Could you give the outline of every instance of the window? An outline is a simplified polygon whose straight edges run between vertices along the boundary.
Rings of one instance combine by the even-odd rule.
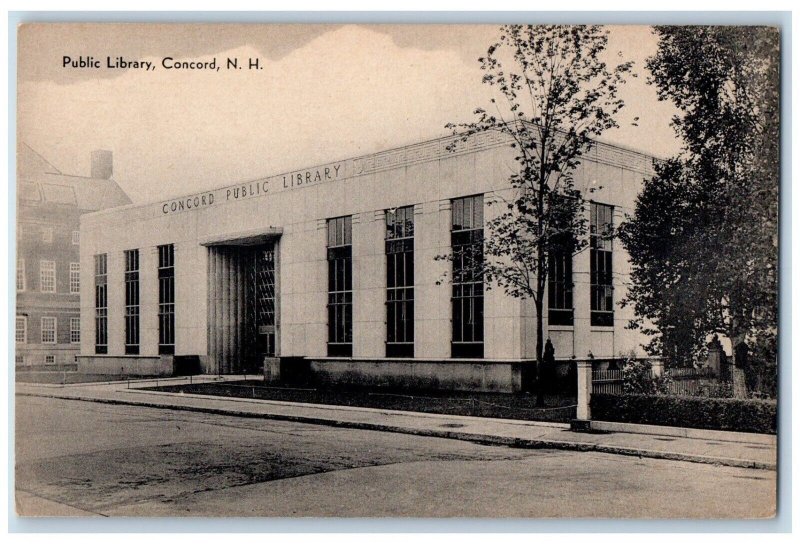
[[[329,295],[328,304],[328,356],[352,357],[352,336],[353,332],[352,319],[353,314],[352,299],[352,224],[351,216],[329,219],[327,223],[327,234],[328,286]]]
[[[42,241],[46,243],[52,243],[53,241],[53,228],[48,226],[49,227],[42,227]]]
[[[558,237],[554,242],[550,250],[548,265],[548,324],[573,326],[573,289],[572,266],[573,240],[571,235],[567,234]]]
[[[158,246],[159,313],[159,354],[174,354],[175,334],[175,280],[174,257],[174,246],[171,244]]]
[[[76,344],[80,343],[80,317],[70,317],[70,343]]]
[[[56,360],[55,359],[55,355],[45,355],[44,362],[49,365],[55,364]]]
[[[414,357],[414,226],[413,205],[386,211],[386,238],[385,245],[387,260],[387,332],[386,357]]]
[[[25,358],[23,354],[15,354],[15,365],[24,365],[25,363]]]
[[[72,234],[71,239],[72,245],[79,245],[80,243],[80,232],[76,230],[71,232],[73,233]]]
[[[452,346],[451,355],[455,358],[482,358],[484,354],[483,310],[484,306],[483,279],[483,195],[452,200],[451,240],[453,260],[452,329]]]
[[[124,251],[125,259],[125,273],[124,277],[125,285],[125,354],[139,354],[139,253],[138,249]]]
[[[55,317],[41,317],[41,342],[45,344],[56,344],[57,322]]]
[[[80,263],[70,263],[69,285],[71,294],[80,294]]]
[[[612,259],[613,206],[591,203],[590,237],[590,272],[591,294],[591,326],[613,326],[613,292]]]
[[[56,293],[56,265],[54,261],[40,261],[40,291],[47,293]]]
[[[26,287],[25,258],[18,258],[17,262],[17,266],[16,285],[17,291],[25,291]]]
[[[17,316],[16,320],[15,339],[16,343],[27,343],[27,316]]]
[[[107,268],[107,254],[99,254],[94,256],[95,280],[95,354],[107,354],[108,330],[107,324],[108,314]]]

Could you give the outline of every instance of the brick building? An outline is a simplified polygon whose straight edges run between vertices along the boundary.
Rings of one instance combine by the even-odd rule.
[[[17,158],[17,247],[15,351],[16,368],[62,368],[66,364],[73,365],[79,350],[81,335],[79,304],[81,287],[80,260],[80,234],[79,219],[81,214],[132,202],[112,178],[112,156],[110,151],[97,151],[91,154],[91,177],[66,175],[23,142],[19,148]]]

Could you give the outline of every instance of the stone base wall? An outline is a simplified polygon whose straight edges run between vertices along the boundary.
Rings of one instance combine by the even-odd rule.
[[[88,356],[80,355],[77,362],[77,372],[85,374],[120,376],[171,376],[175,373],[173,356],[115,356],[93,355]]]
[[[520,391],[522,386],[521,378],[522,366],[535,363],[523,361],[433,360],[315,358],[293,364],[302,365],[313,383],[329,385],[349,385],[395,388],[440,390],[449,390],[514,393]]]

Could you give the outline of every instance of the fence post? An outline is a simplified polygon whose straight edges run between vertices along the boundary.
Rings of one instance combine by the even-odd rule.
[[[662,358],[659,357],[651,359],[651,372],[653,378],[658,378],[663,376],[664,372],[664,362]]]
[[[577,361],[577,378],[578,382],[577,401],[577,420],[581,422],[588,422],[591,418],[590,404],[592,385],[592,363],[591,359]],[[588,424],[582,427],[588,428]]]

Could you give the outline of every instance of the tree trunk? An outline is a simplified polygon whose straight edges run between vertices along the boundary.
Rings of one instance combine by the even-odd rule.
[[[544,407],[544,396],[542,378],[543,342],[543,305],[542,300],[539,296],[536,302],[536,311],[537,315],[536,320],[536,407]]]
[[[543,327],[543,303],[546,274],[546,269],[544,265],[545,254],[544,247],[540,244],[537,250],[538,256],[537,272],[536,327],[536,407],[544,407],[544,395],[542,375],[543,349],[543,338],[544,334]]]

